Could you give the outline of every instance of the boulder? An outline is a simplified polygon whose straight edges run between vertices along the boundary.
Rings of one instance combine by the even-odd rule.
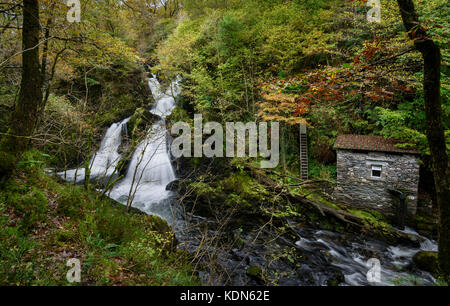
[[[152,113],[145,108],[141,107],[136,109],[136,110],[127,123],[126,129],[122,134],[123,139],[119,148],[119,152],[124,157],[118,162],[119,175],[125,175],[130,161],[136,148],[139,143],[143,138],[152,125],[157,121],[161,119],[160,117]]]
[[[250,277],[258,281],[263,281],[264,276],[263,271],[260,267],[256,265],[252,265],[246,270],[246,274]]]
[[[439,271],[438,266],[438,254],[437,252],[425,251],[420,251],[413,256],[413,261],[416,266],[420,269],[429,272],[434,276],[437,276]]]
[[[156,121],[160,120],[160,117],[152,113],[146,108],[141,107],[136,109],[135,113],[133,114],[127,124],[128,136],[133,140],[138,136],[139,132],[146,132]]]

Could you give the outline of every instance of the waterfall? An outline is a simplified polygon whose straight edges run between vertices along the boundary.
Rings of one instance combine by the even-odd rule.
[[[155,101],[155,106],[149,111],[161,117],[161,120],[157,122],[148,130],[147,135],[139,144],[131,159],[126,175],[110,192],[108,196],[126,205],[129,199],[132,200],[132,206],[137,208],[149,214],[158,215],[170,223],[172,222],[173,216],[172,208],[169,202],[170,197],[172,193],[165,188],[168,184],[176,179],[175,173],[170,160],[167,143],[165,119],[171,112],[175,106],[175,97],[180,94],[179,80],[174,81],[165,92],[161,92],[161,86],[155,76],[149,79],[148,83]]]
[[[154,76],[147,81],[155,101],[154,107],[149,111],[162,118],[147,131],[147,135],[138,145],[130,161],[125,177],[121,180],[107,193],[109,197],[123,204],[131,202],[133,206],[148,214],[160,216],[171,224],[173,218],[173,214],[170,200],[172,193],[166,190],[166,186],[176,179],[175,172],[171,163],[167,143],[167,134],[165,119],[175,107],[175,98],[180,94],[181,90],[179,78],[173,82],[165,92],[161,92],[161,86],[158,79]],[[118,152],[122,139],[122,134],[126,129],[128,118],[118,123],[114,123],[106,132],[98,152],[94,154],[91,164],[91,177],[96,179],[103,178],[105,182],[111,175],[115,174],[115,168],[122,157]],[[57,173],[68,181],[74,181],[76,172],[76,183],[83,182],[85,175],[83,168]]]
[[[91,171],[90,178],[94,180],[101,180],[105,182],[112,175],[116,175],[114,170],[122,156],[117,152],[122,141],[122,132],[130,118],[127,118],[118,123],[114,123],[108,129],[102,141],[99,149],[91,158],[90,167]],[[79,168],[56,173],[61,177],[71,182],[82,183],[85,178],[85,168]]]
[[[305,284],[325,285],[336,269],[340,271],[344,279],[342,284],[353,285],[392,285],[399,281],[410,279],[412,257],[421,249],[437,251],[437,243],[421,236],[409,227],[401,232],[416,236],[420,244],[420,248],[400,245],[392,246],[380,241],[363,239],[329,231],[311,229],[295,225],[289,221],[289,225],[296,235],[292,244],[285,244],[291,248],[294,243],[297,252],[301,252],[304,262],[292,269],[285,262],[278,263],[270,261],[270,265],[274,265],[274,271],[285,273],[293,272],[290,277],[283,277],[284,284]],[[132,206],[150,215],[156,215],[166,220],[173,228],[176,236],[182,247],[191,252],[196,252],[197,248],[202,247],[204,235],[202,230],[204,222],[214,225],[207,232],[214,235],[224,235],[217,221],[195,215],[192,220],[202,220],[190,224],[178,218],[172,204],[172,192],[166,190],[166,186],[177,178],[171,163],[167,141],[166,118],[175,107],[175,99],[180,93],[179,80],[174,81],[164,93],[156,77],[152,77],[147,81],[156,102],[150,111],[161,118],[147,132],[146,136],[137,146],[124,176],[106,195],[125,205],[131,201]],[[218,261],[238,285],[247,277],[246,271],[250,262],[264,263],[273,253],[272,247],[268,247],[264,250],[260,246],[269,241],[274,241],[273,236],[262,233],[258,224],[257,235],[253,236],[251,230],[238,234],[246,243],[242,252],[236,248],[219,254]],[[115,168],[122,157],[119,153],[123,135],[127,134],[127,118],[109,127],[102,141],[99,149],[91,158],[91,177],[103,183],[112,176],[116,177]],[[369,269],[368,262],[372,257],[380,260],[381,283],[369,283],[367,275]],[[85,176],[83,168],[57,173],[69,181],[83,182]],[[434,284],[435,280],[431,274],[418,270],[412,270],[413,275],[427,285]],[[281,249],[279,242],[289,241],[284,238],[276,242],[277,247]],[[250,219],[248,225],[253,226]],[[214,230],[215,224],[219,230]]]
[[[156,102],[154,106],[151,110],[152,113],[159,116],[164,119],[168,116],[175,107],[175,99],[181,92],[180,81],[179,77],[172,83],[164,93],[161,92],[161,86],[159,82],[156,77],[153,77],[148,80],[149,87]]]
[[[407,227],[406,226],[404,230],[398,230],[398,231],[415,236],[419,239],[420,245],[420,249],[424,251],[428,251],[437,252],[438,250],[438,245],[436,241],[432,240],[429,239],[417,233],[414,229]]]

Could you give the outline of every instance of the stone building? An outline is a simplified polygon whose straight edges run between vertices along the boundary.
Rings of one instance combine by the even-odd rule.
[[[395,216],[399,203],[398,195],[394,195],[389,189],[399,190],[406,196],[407,209],[409,214],[415,214],[417,207],[419,175],[419,153],[415,150],[396,147],[397,142],[391,139],[387,139],[381,136],[353,135],[339,135],[334,147],[337,152],[337,186],[334,191],[333,196],[336,201],[358,209],[377,210],[388,216]]]

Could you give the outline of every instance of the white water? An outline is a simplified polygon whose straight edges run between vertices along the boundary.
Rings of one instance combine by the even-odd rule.
[[[169,115],[175,107],[175,98],[181,93],[180,80],[178,79],[174,81],[164,93],[161,92],[161,86],[157,78],[154,77],[149,79],[148,83],[151,90],[154,98],[156,102],[154,106],[151,110],[152,113],[157,115],[164,119]]]
[[[90,178],[98,180],[107,180],[111,175],[115,174],[114,171],[122,156],[117,152],[122,141],[122,132],[129,119],[129,117],[120,122],[112,124],[110,128],[107,131],[102,141],[99,149],[91,158],[90,168],[91,170]],[[59,176],[73,183],[76,175],[76,183],[80,183],[84,181],[85,177],[85,168],[78,168],[57,173]]]
[[[120,181],[108,192],[108,196],[123,204],[130,204],[148,214],[160,216],[171,224],[173,219],[170,201],[171,192],[166,190],[166,186],[177,178],[170,160],[166,138],[165,118],[169,115],[175,106],[175,98],[182,92],[178,80],[174,81],[165,92],[161,92],[161,85],[155,76],[147,80],[156,104],[150,111],[154,114],[160,116],[161,120],[157,122],[149,129],[146,137],[138,146],[132,157],[125,177]],[[98,150],[91,163],[91,179],[102,179],[105,183],[115,172],[115,168],[122,157],[118,152],[122,139],[122,131],[129,118],[118,123],[114,123],[107,131]],[[74,181],[76,172],[76,183],[82,182],[85,176],[84,169],[79,168],[57,174],[69,181]]]
[[[438,252],[438,245],[436,241],[432,240],[429,239],[420,235],[415,231],[412,228],[406,227],[405,228],[402,232],[402,230],[398,230],[401,232],[412,235],[417,236],[419,239],[421,250],[426,251]]]
[[[175,98],[180,92],[179,81],[174,81],[166,92],[162,92],[160,84],[156,78],[150,78],[149,85],[156,103],[150,112],[161,117],[160,121],[156,122],[148,132],[147,136],[138,146],[132,157],[125,177],[115,185],[108,195],[119,202],[126,204],[130,201],[132,205],[148,214],[160,216],[170,224],[174,221],[174,213],[171,204],[171,192],[166,190],[166,186],[176,178],[170,159],[167,146],[166,135],[165,119],[172,111],[175,106]],[[381,267],[381,282],[374,285],[391,285],[400,280],[407,282],[410,276],[407,272],[403,272],[402,268],[410,265],[413,255],[420,250],[399,246],[389,246],[368,242],[364,243],[354,242],[349,246],[345,246],[337,240],[337,234],[325,231],[315,231],[313,234],[296,242],[296,246],[303,250],[314,253],[326,253],[332,257],[333,265],[340,268],[345,276],[345,283],[349,285],[369,285],[366,275],[368,271],[367,261],[370,257],[366,254],[375,252],[380,255]],[[103,178],[103,182],[114,174],[114,170],[121,158],[118,151],[122,141],[122,132],[129,118],[113,125],[107,131],[98,151],[92,158],[91,167],[91,177],[96,179]],[[436,243],[419,235],[408,227],[404,233],[417,236],[421,244],[421,249],[437,251]],[[73,182],[77,170],[76,182],[82,182],[84,178],[84,169],[75,169],[57,173],[62,177]],[[431,284],[435,281],[430,274],[423,272],[419,276],[423,284]],[[322,277],[318,274],[313,276],[317,284],[323,283]]]
[[[435,241],[432,241],[420,235],[410,228],[406,228],[403,232],[415,236],[419,239],[421,245],[420,249],[412,248],[404,246],[390,246],[375,242],[352,242],[350,247],[346,247],[336,241],[338,235],[332,232],[320,230],[313,233],[314,239],[309,239],[303,238],[296,242],[296,246],[304,250],[311,252],[327,252],[333,259],[333,265],[340,268],[345,277],[345,283],[352,286],[371,285],[379,286],[406,285],[411,285],[415,281],[419,281],[420,284],[427,285],[433,284],[435,280],[428,272],[417,271],[414,279],[408,272],[402,271],[412,263],[412,258],[419,250],[432,251],[437,251],[437,245]],[[381,264],[380,269],[381,275],[380,282],[369,283],[367,277],[367,273],[371,267],[367,265],[369,258],[368,254],[374,251],[377,253]],[[320,283],[319,278],[316,282]]]

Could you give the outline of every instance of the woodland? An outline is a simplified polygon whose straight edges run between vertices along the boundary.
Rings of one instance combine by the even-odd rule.
[[[450,4],[445,0],[380,0],[380,22],[369,22],[367,0],[9,0],[0,2],[0,285],[32,286],[73,285],[171,286],[204,285],[372,285],[366,278],[370,257],[381,262],[382,285],[447,286],[450,276],[450,207],[448,151],[450,147],[450,57],[449,40]],[[169,160],[175,177],[164,188],[170,195],[162,204],[181,210],[180,223],[139,209],[137,188],[123,201],[110,196],[127,177],[133,157],[153,126],[163,118],[167,131],[179,120],[194,126],[194,114],[201,114],[204,122],[280,122],[280,163],[275,169],[260,169],[261,157],[185,157]],[[331,194],[337,183],[335,140],[340,134],[379,135],[397,140],[399,148],[414,148],[420,152],[420,171],[418,213],[407,220],[407,230],[399,231],[393,219],[377,211],[355,209],[333,200]],[[98,179],[92,166],[113,126],[122,128],[113,177]],[[154,115],[160,97],[148,83],[152,77],[162,91],[171,92],[175,106],[168,117]],[[301,178],[299,125],[308,126],[308,180]],[[70,257],[81,261],[81,282],[69,282],[66,277]],[[67,180],[71,169],[77,169],[73,181]],[[83,172],[83,180],[77,181],[78,171]],[[181,89],[175,96],[173,83]]]

